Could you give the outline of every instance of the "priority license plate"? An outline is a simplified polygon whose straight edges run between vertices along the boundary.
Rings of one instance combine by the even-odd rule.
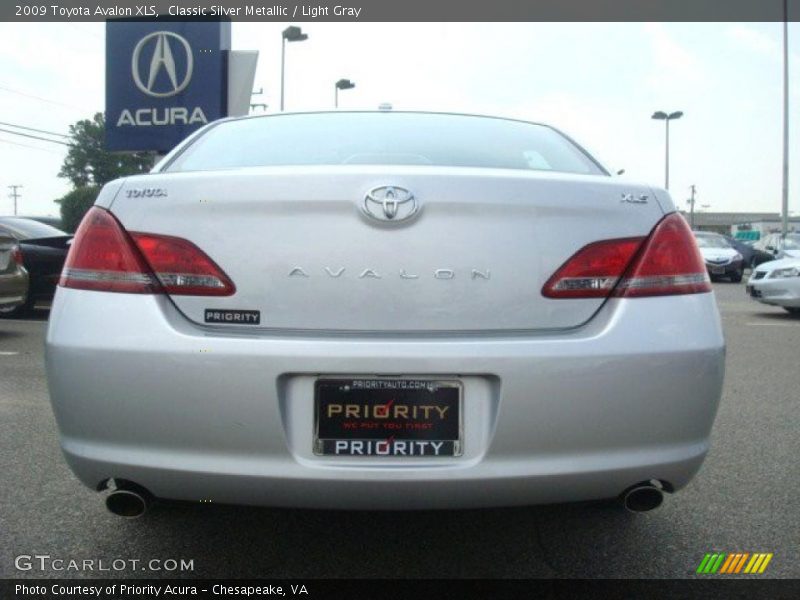
[[[314,454],[318,455],[396,457],[436,457],[461,455],[461,417],[462,385],[458,380],[372,379],[319,379],[315,385],[315,416]]]

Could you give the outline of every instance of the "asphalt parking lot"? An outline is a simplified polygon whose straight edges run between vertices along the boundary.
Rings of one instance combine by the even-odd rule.
[[[28,319],[0,321],[0,561],[0,577],[174,576],[307,578],[312,577],[620,577],[674,578],[691,577],[706,552],[774,552],[766,576],[800,578],[800,435],[800,320],[779,309],[757,304],[745,296],[744,284],[716,283],[715,288],[728,343],[727,372],[724,395],[714,431],[712,451],[698,477],[680,494],[668,496],[660,510],[636,516],[600,503],[444,512],[345,512],[247,508],[207,505],[157,507],[143,518],[127,521],[107,513],[99,496],[78,483],[62,460],[44,378],[43,349],[47,311]],[[67,560],[160,559],[193,560],[193,572],[90,571],[16,570],[15,556],[39,554]]]

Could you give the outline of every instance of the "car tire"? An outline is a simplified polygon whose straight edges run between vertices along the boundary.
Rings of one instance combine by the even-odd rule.
[[[743,275],[743,268],[740,267],[739,269],[730,276],[730,281],[733,283],[739,283],[742,281]]]
[[[783,307],[784,309],[785,310],[791,314],[796,316],[800,316],[800,307]]]

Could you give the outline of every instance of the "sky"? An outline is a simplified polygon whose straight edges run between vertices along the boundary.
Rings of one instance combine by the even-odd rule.
[[[614,172],[625,168],[623,178],[664,186],[664,123],[649,118],[654,111],[684,111],[684,117],[671,123],[670,190],[677,205],[685,208],[691,184],[697,188],[697,207],[703,210],[780,212],[781,199],[782,145],[782,23],[496,23],[298,23],[310,38],[287,46],[286,71],[286,110],[333,109],[334,81],[344,77],[356,82],[356,89],[340,92],[340,109],[374,109],[386,101],[399,110],[430,110],[507,116],[551,124],[571,136]],[[0,23],[0,121],[67,134],[69,125],[104,109],[105,26],[101,23]],[[70,190],[69,182],[57,176],[67,147],[0,132],[0,215],[13,213],[7,185],[22,185],[19,214],[59,215],[55,200]],[[233,49],[260,51],[255,87],[265,92],[252,101],[268,103],[268,113],[279,110],[281,31],[288,23],[233,23]],[[800,23],[790,25],[790,213],[800,214]]]

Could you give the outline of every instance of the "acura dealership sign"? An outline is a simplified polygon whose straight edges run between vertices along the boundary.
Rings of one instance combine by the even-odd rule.
[[[189,22],[163,21],[152,22],[116,20],[107,22],[106,41],[106,147],[112,151],[152,150],[165,153],[198,128],[211,121],[227,115],[228,81],[227,74],[228,54],[230,50],[230,22],[196,21]]]

